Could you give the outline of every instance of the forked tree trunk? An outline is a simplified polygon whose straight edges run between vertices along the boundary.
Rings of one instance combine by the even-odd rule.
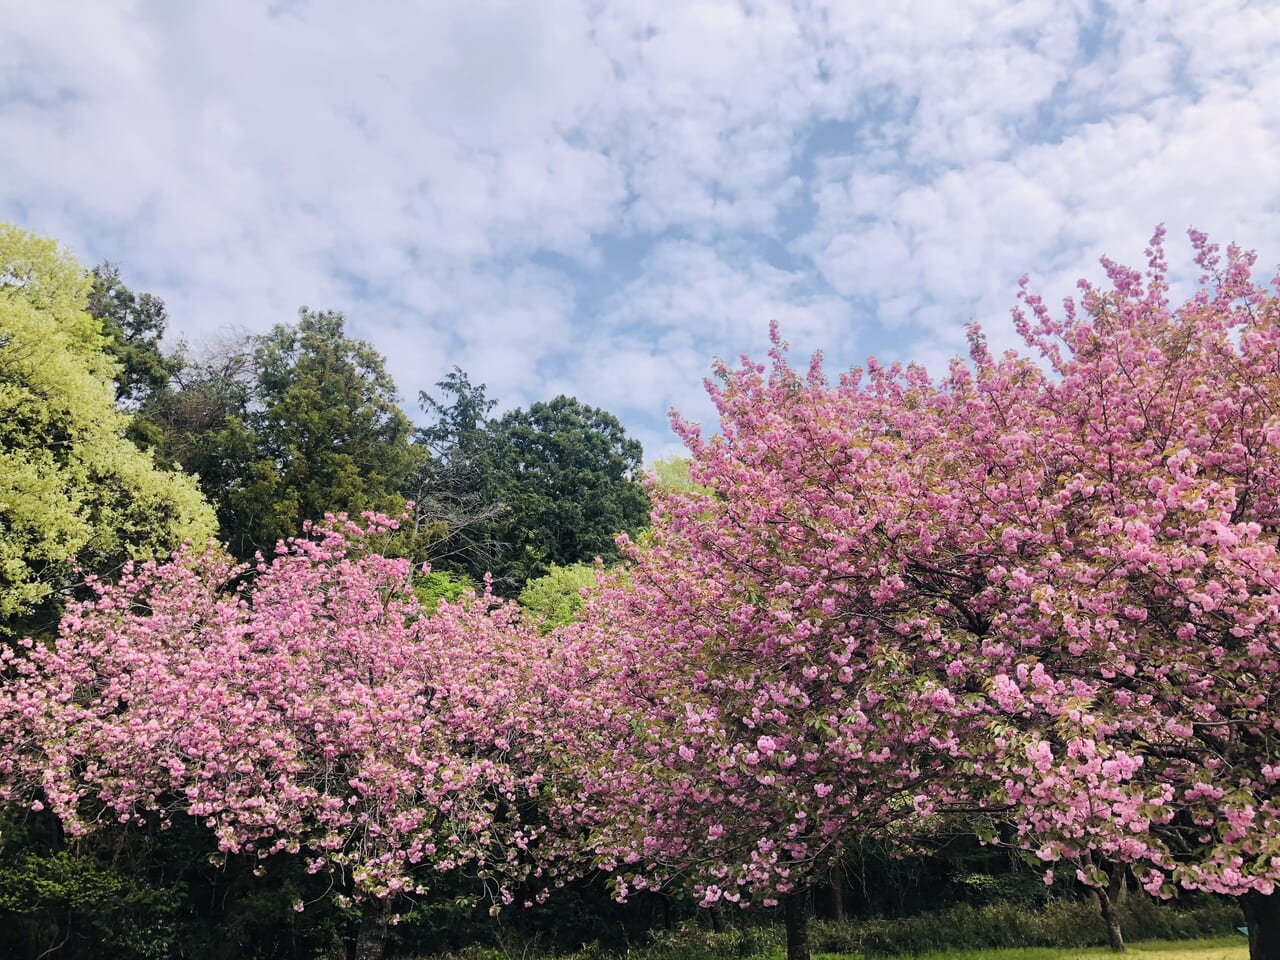
[[[805,887],[785,895],[783,902],[787,952],[787,960],[811,960],[811,956],[808,932],[808,921],[810,910],[809,889]]]
[[[361,922],[357,935],[355,950],[355,960],[382,960],[385,950],[389,920],[389,904],[383,900],[368,900],[363,904]]]
[[[1280,891],[1267,895],[1254,892],[1248,893],[1239,898],[1248,928],[1250,960],[1280,960]]]

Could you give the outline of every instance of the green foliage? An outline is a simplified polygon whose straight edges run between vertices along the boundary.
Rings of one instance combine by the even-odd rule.
[[[404,503],[399,493],[413,465],[410,422],[398,406],[395,386],[386,371],[383,358],[367,343],[346,337],[341,313],[301,310],[296,325],[279,325],[259,341],[254,357],[256,377],[252,406],[243,420],[253,447],[246,471],[227,499],[235,521],[230,529],[232,549],[242,557],[256,550],[269,551],[279,539],[298,534],[304,521],[320,519],[327,512],[373,510],[398,512]]]
[[[868,921],[858,925],[861,950],[870,956],[920,953],[933,950],[972,949],[995,947],[1083,947],[1106,945],[1107,932],[1098,908],[1088,901],[1054,900],[1037,911],[1017,903],[1001,902],[978,907],[962,904],[947,910],[901,919]],[[1239,922],[1239,907],[1227,900],[1211,899],[1180,909],[1168,904],[1158,905],[1143,896],[1131,895],[1119,910],[1126,940],[1160,939],[1191,939],[1230,933]]]
[[[589,562],[597,555],[607,561],[618,558],[614,537],[621,532],[635,533],[647,520],[649,504],[639,479],[642,450],[613,415],[563,396],[488,420],[487,415],[494,405],[483,385],[473,386],[462,371],[456,369],[437,385],[445,392],[441,400],[422,394],[423,408],[435,421],[418,435],[432,455],[422,471],[420,503],[434,502],[437,516],[457,515],[443,541],[449,552],[439,560],[478,579],[492,570],[497,591],[515,596],[527,581],[546,574],[553,566]]]
[[[468,590],[477,591],[477,585],[469,577],[444,571],[433,571],[415,576],[412,590],[425,610],[432,611],[437,609],[441,600],[451,603],[457,602]]]
[[[109,572],[128,559],[167,553],[187,538],[198,543],[214,535],[214,517],[191,478],[158,470],[150,457],[125,438],[131,419],[116,410],[114,380],[118,368],[108,355],[100,324],[85,309],[90,284],[75,260],[56,245],[10,226],[0,226],[0,449],[4,455],[0,463],[0,631],[34,627],[56,617],[57,595],[73,580],[68,558],[75,557],[91,572]]]
[[[92,284],[87,303],[87,312],[101,323],[106,342],[105,350],[119,364],[115,378],[117,402],[135,407],[167,385],[178,366],[178,361],[163,354],[159,345],[167,324],[167,311],[163,300],[148,293],[136,294],[122,283],[118,267],[106,261],[91,271]]]
[[[566,566],[552,564],[549,573],[528,581],[518,597],[518,603],[525,613],[538,622],[545,632],[572,621],[584,604],[583,590],[595,584],[596,573],[594,565],[579,563]]]
[[[781,958],[784,952],[782,944],[781,928],[752,926],[732,927],[722,932],[714,932],[696,924],[686,924],[674,930],[660,930],[654,932],[648,943],[621,951],[613,951],[594,943],[569,956],[566,960],[613,960],[624,957],[628,960],[753,960],[757,958]]]
[[[1248,942],[1241,937],[1235,936],[1176,942],[1150,941],[1127,945],[1125,956],[1137,956],[1143,960],[1248,960]],[[991,948],[969,951],[947,951],[917,955],[915,960],[1113,960],[1117,955],[1108,948]],[[827,960],[819,956],[816,960]]]
[[[649,470],[655,477],[659,486],[672,491],[708,493],[709,489],[693,481],[690,475],[691,462],[689,458],[673,454],[667,457],[656,460],[650,465]]]
[[[66,849],[43,855],[32,850],[0,860],[0,917],[9,919],[0,938],[0,948],[7,943],[15,955],[19,949],[36,953],[60,943],[60,957],[106,955],[123,958],[159,958],[173,956],[177,949],[182,888],[178,887],[159,888],[112,867]]]
[[[225,528],[227,507],[224,501],[226,493],[238,484],[241,467],[252,458],[253,438],[244,423],[253,391],[253,358],[251,338],[242,338],[221,344],[198,359],[188,356],[183,343],[174,357],[176,370],[166,387],[151,394],[142,410],[142,418],[157,432],[151,443],[158,460],[199,477]]]
[[[257,549],[269,554],[278,540],[298,534],[305,520],[319,520],[326,512],[376,510],[397,514],[403,509],[406,481],[417,465],[418,454],[411,445],[412,426],[397,403],[396,391],[382,357],[369,344],[346,336],[342,314],[301,310],[297,323],[278,326],[265,336],[231,343],[199,362],[183,359],[170,387],[154,394],[143,412],[161,431],[158,454],[196,475],[217,509],[222,536],[236,555],[248,559]]]
[[[1105,950],[1106,934],[1094,906],[1086,902],[1058,900],[1037,911],[1014,904],[994,904],[979,908],[964,906],[901,920],[876,920],[860,923],[816,921],[810,923],[810,945],[816,960],[895,955],[927,955],[937,958],[1017,958],[1040,956],[1047,960],[1073,960],[1093,946]],[[785,953],[781,923],[759,925],[760,916],[730,914],[731,924],[721,932],[708,929],[705,913],[695,921],[683,923],[672,930],[653,930],[643,943],[617,947],[590,941],[571,954],[531,950],[524,955],[574,960],[781,960]],[[1186,909],[1135,897],[1125,916],[1136,940],[1155,940],[1153,956],[1181,956],[1177,946],[1168,941],[1197,942],[1230,935],[1239,921],[1239,909],[1227,900],[1209,900]],[[441,955],[449,960],[481,960],[489,948],[472,947]],[[1239,936],[1218,943],[1244,945]],[[1135,953],[1144,953],[1143,944],[1130,946]],[[1054,951],[1071,950],[1067,957]]]
[[[418,463],[405,492],[414,503],[413,532],[417,540],[415,558],[429,561],[435,566],[465,572],[477,583],[493,566],[503,546],[492,539],[493,522],[505,512],[503,504],[492,501],[482,458],[488,439],[488,415],[496,403],[486,397],[484,385],[472,385],[464,372],[455,367],[438,385],[443,394],[439,400],[424,392],[419,395],[421,407],[433,422],[417,432]]]
[[[508,507],[501,539],[510,546],[493,573],[504,584],[519,585],[550,570],[551,565],[587,561],[598,555],[607,562],[619,556],[613,539],[620,532],[634,532],[646,522],[649,504],[638,478],[642,456],[640,442],[627,438],[621,424],[613,415],[562,395],[550,401],[511,411],[491,425],[491,438],[485,462],[495,498]]]

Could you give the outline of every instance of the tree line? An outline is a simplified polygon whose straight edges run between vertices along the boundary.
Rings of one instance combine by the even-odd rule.
[[[229,336],[197,353],[183,343],[167,354],[161,344],[169,319],[162,299],[130,290],[110,262],[86,272],[53,243],[5,226],[0,241],[6,272],[3,278],[6,450],[8,552],[0,592],[0,629],[50,627],[76,576],[64,563],[74,555],[84,572],[114,572],[126,558],[166,553],[187,540],[218,539],[236,559],[249,560],[330,513],[375,510],[397,515],[411,502],[412,520],[394,549],[436,570],[438,582],[477,585],[490,573],[497,591],[510,597],[554,567],[617,557],[613,535],[644,526],[649,506],[641,482],[642,449],[613,415],[564,396],[492,416],[497,401],[457,367],[420,402],[428,426],[417,429],[399,405],[397,390],[375,348],[348,335],[342,313],[301,309],[295,322],[279,324],[263,335]]]

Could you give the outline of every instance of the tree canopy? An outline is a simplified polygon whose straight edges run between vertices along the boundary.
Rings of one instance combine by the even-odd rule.
[[[984,811],[1015,826],[1015,842],[1105,896],[1114,869],[1131,869],[1153,895],[1172,896],[1179,887],[1241,897],[1255,958],[1280,956],[1280,763],[1280,455],[1280,298],[1252,281],[1253,256],[1231,247],[1225,257],[1194,232],[1202,285],[1184,304],[1171,305],[1161,234],[1156,235],[1145,274],[1105,261],[1110,288],[1088,286],[1060,320],[1026,292],[1017,327],[1044,365],[1012,352],[996,359],[975,327],[970,359],[935,381],[920,367],[868,365],[829,385],[816,364],[802,377],[776,346],[772,366],[721,367],[713,394],[724,430],[710,440],[678,422],[692,453],[691,478],[711,492],[659,490],[651,540],[631,552],[631,582],[602,593],[572,627],[610,668],[586,708],[611,724],[595,794],[600,800],[596,843],[632,889],[685,876],[705,902],[793,898],[844,843],[869,831],[909,838],[917,821],[951,810]],[[808,956],[799,933],[788,955]]]
[[[614,417],[565,396],[493,417],[494,402],[456,368],[423,403],[434,419],[413,444],[378,355],[345,334],[340,314],[311,314],[199,366],[185,364],[144,403],[172,438],[156,449],[203,466],[244,556],[297,528],[307,530],[258,562],[239,563],[214,550],[132,563],[212,524],[192,484],[128,443],[100,323],[84,309],[90,279],[51,243],[0,231],[0,613],[11,630],[65,588],[70,552],[106,574],[76,596],[53,637],[0,645],[0,800],[73,836],[118,824],[187,826],[193,847],[330,876],[341,903],[366,901],[361,950],[376,956],[387,905],[451,879],[498,903],[533,903],[590,861],[613,877],[615,895],[687,889],[701,905],[782,906],[790,960],[806,960],[809,889],[862,844],[902,854],[945,821],[1042,862],[1046,881],[1095,891],[1116,947],[1123,947],[1112,892],[1130,875],[1155,898],[1192,890],[1240,899],[1255,960],[1280,959],[1280,291],[1253,280],[1254,256],[1191,236],[1202,278],[1187,300],[1174,304],[1161,231],[1141,272],[1104,260],[1108,280],[1053,313],[1025,288],[1013,319],[1027,349],[994,356],[975,325],[968,355],[941,373],[873,361],[829,381],[817,358],[798,371],[775,328],[769,363],[718,364],[710,391],[722,428],[712,436],[676,417],[689,457],[659,462],[649,526],[634,538],[650,504],[637,478],[641,452]],[[341,502],[397,506],[411,490],[437,499],[414,517],[414,534],[448,546],[438,574],[416,578],[385,515],[306,522]]]
[[[131,419],[116,410],[116,378],[120,369],[109,354],[101,323],[86,310],[92,282],[75,260],[54,243],[9,226],[0,226],[0,481],[0,623],[11,629],[20,618],[50,614],[60,593],[73,579],[72,557],[89,571],[108,572],[128,559],[166,553],[187,540],[202,543],[215,534],[214,516],[191,478],[157,469],[151,457],[125,438]]]
[[[436,418],[420,435],[433,452],[424,474],[428,494],[438,498],[445,494],[457,505],[469,507],[465,526],[452,535],[452,561],[478,580],[491,570],[498,590],[517,594],[526,582],[549,572],[553,566],[616,559],[615,535],[638,530],[647,521],[648,501],[639,478],[642,450],[613,415],[564,396],[488,419],[495,402],[486,396],[484,385],[473,386],[463,372],[457,369],[440,385],[446,398],[422,397],[424,411]]]
[[[93,267],[87,305],[88,312],[101,323],[107,352],[119,364],[115,378],[117,402],[135,409],[156,391],[166,386],[176,369],[177,361],[163,353],[161,343],[168,321],[167,310],[163,300],[149,293],[136,294],[122,282],[118,266],[108,261]]]
[[[218,512],[222,536],[237,557],[249,558],[258,550],[269,554],[278,541],[301,532],[303,521],[320,519],[328,512],[372,509],[398,513],[418,457],[411,444],[412,426],[398,404],[396,389],[381,356],[368,343],[347,336],[342,313],[302,310],[295,324],[279,324],[264,336],[247,336],[225,343],[203,358],[180,358],[169,387],[152,395],[142,412],[161,429],[156,452],[198,476]]]

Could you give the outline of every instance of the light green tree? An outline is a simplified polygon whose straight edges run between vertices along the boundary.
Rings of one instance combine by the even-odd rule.
[[[574,620],[584,603],[583,589],[593,587],[596,581],[596,570],[594,564],[576,563],[566,566],[552,564],[549,573],[528,581],[519,595],[518,603],[527,616],[533,619],[545,632]]]
[[[690,474],[691,462],[689,458],[674,454],[653,461],[647,471],[655,476],[659,487],[678,492],[710,492],[708,488],[693,481]]]
[[[86,311],[92,281],[75,259],[55,244],[10,225],[0,225],[0,633],[46,625],[55,617],[60,593],[74,580],[73,557],[86,571],[108,575],[126,560],[167,553],[185,541],[202,542],[216,534],[215,518],[191,477],[157,469],[150,456],[125,438],[131,418],[115,408],[117,365],[107,353],[101,323]]]

